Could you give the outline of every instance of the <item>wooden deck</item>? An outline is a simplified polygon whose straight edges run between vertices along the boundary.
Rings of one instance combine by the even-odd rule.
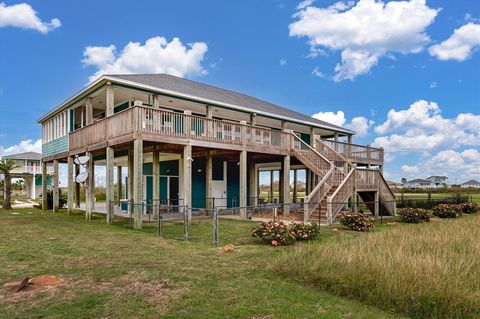
[[[194,146],[230,150],[246,150],[251,152],[280,155],[285,155],[289,154],[292,142],[290,133],[226,120],[210,119],[205,117],[142,106],[135,106],[97,121],[73,132],[69,133],[69,154],[74,155],[130,142],[135,139],[141,139],[145,141],[183,145],[189,144]],[[330,141],[325,141],[330,146],[353,162],[375,165],[383,165],[383,150],[366,146]]]

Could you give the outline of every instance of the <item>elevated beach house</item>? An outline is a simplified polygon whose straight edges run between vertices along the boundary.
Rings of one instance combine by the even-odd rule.
[[[86,210],[87,218],[95,209],[94,192],[95,186],[94,165],[106,166],[106,190],[107,204],[114,201],[114,175],[116,166],[118,197],[122,197],[122,187],[127,189],[126,196],[132,207],[135,227],[142,228],[143,211],[139,203],[150,202],[172,203],[193,209],[208,209],[214,207],[237,207],[241,218],[247,218],[247,207],[271,203],[284,204],[281,212],[287,216],[294,208],[301,210],[304,220],[317,219],[332,222],[348,202],[355,207],[357,200],[363,199],[375,214],[395,214],[394,196],[382,175],[384,155],[383,149],[351,143],[354,132],[247,95],[164,74],[140,74],[136,75],[103,75],[38,120],[43,130],[43,163],[53,162],[54,172],[53,180],[55,209],[58,201],[58,163],[68,163],[68,210],[74,209],[78,185],[74,179],[80,168],[73,163],[76,156],[88,156],[86,188]],[[107,221],[112,221],[115,205],[107,205],[106,211]],[[128,167],[127,177],[121,167]]]
[[[42,154],[34,152],[25,152],[21,153],[1,156],[1,159],[15,161],[16,167],[10,172],[13,179],[23,179],[24,181],[25,189],[27,197],[31,199],[38,199],[42,193]],[[50,175],[53,173],[51,164],[45,166],[47,177],[47,185],[51,184]]]

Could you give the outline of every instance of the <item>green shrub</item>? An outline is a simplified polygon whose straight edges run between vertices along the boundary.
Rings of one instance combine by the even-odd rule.
[[[314,223],[309,224],[301,223],[294,223],[290,225],[291,230],[294,232],[296,240],[312,240],[317,238],[319,234],[320,230],[320,226],[318,224]]]
[[[339,215],[338,219],[342,225],[346,226],[350,229],[356,231],[368,231],[374,228],[373,219],[361,212],[344,212]]]
[[[463,213],[466,214],[472,214],[478,212],[479,208],[478,204],[471,202],[467,202],[465,203],[459,204]]]
[[[462,214],[462,209],[461,205],[453,204],[440,204],[432,208],[433,214],[434,215],[441,218],[456,218],[461,216]]]
[[[274,246],[283,245],[289,245],[294,243],[296,238],[294,237],[296,236],[293,230],[286,224],[282,222],[268,221],[270,222],[261,222],[254,228],[252,232],[252,236],[260,239]]]
[[[430,220],[430,215],[426,210],[418,208],[405,208],[400,211],[398,215],[399,215],[402,221],[406,223],[418,223],[429,222]]]

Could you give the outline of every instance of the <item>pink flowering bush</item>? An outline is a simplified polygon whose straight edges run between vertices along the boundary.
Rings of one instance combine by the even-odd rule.
[[[296,240],[311,240],[316,239],[320,231],[320,226],[316,223],[307,224],[303,223],[294,223],[290,225],[290,227],[293,231],[295,234]]]
[[[367,215],[361,212],[342,212],[338,217],[338,219],[342,225],[346,226],[350,229],[356,231],[368,231],[374,228],[373,219]]]
[[[440,204],[438,205],[437,205],[432,208],[433,214],[434,215],[441,218],[455,218],[460,217],[463,213],[461,205],[453,204]]]
[[[261,222],[254,228],[252,232],[252,236],[260,239],[274,246],[283,245],[290,245],[294,243],[296,238],[295,232],[286,224],[281,222],[268,221],[270,222]]]
[[[403,222],[408,223],[418,223],[429,222],[430,220],[430,215],[426,210],[419,208],[406,208],[401,210],[398,214]]]
[[[479,210],[479,206],[475,203],[471,202],[467,202],[465,203],[459,204],[463,213],[466,214],[470,214],[477,213]]]

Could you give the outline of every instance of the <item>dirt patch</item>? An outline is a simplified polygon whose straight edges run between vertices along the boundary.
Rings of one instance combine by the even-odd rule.
[[[43,275],[31,278],[28,282],[29,285],[44,286],[54,286],[62,284],[66,281],[65,280],[59,277],[58,277],[51,275]]]

